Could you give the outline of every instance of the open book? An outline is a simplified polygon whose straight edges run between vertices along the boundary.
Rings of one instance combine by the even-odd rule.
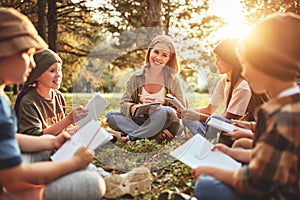
[[[186,107],[183,105],[182,104],[177,98],[170,94],[167,94],[165,100],[166,100],[176,107],[177,109],[182,110],[186,110]]]
[[[171,152],[170,153],[171,155],[185,164],[192,168],[196,168],[200,166],[212,166],[230,170],[236,170],[240,168],[242,164],[233,159],[229,156],[217,150],[216,151],[212,151],[213,144],[211,143],[206,139],[202,136],[198,134],[197,134],[191,138],[185,143]]]
[[[105,144],[106,143],[112,139],[112,135],[107,132],[104,128],[99,125],[101,124],[93,119],[83,126],[72,136],[70,140],[66,141],[51,157],[52,161],[58,161],[67,159],[72,157],[77,150],[83,145],[87,146],[90,150],[94,150],[98,147]]]
[[[133,116],[136,117],[142,115],[147,114],[149,113],[149,109],[153,108],[151,107],[156,107],[160,106],[160,103],[158,102],[153,102],[155,103],[143,104],[142,104],[137,107],[136,108],[134,111]]]
[[[103,113],[109,104],[109,102],[98,93],[95,93],[94,95],[89,101],[85,107],[87,110],[88,108],[88,115],[83,118],[77,121],[76,120],[76,124],[81,126],[85,124],[91,120],[92,119],[93,119],[97,121],[98,119]]]
[[[251,130],[239,127],[232,124],[226,122],[219,119],[213,118],[211,118],[207,124],[208,125],[216,128],[222,130],[220,131],[229,132],[233,132],[233,130],[237,129],[242,130],[248,132],[252,132]]]

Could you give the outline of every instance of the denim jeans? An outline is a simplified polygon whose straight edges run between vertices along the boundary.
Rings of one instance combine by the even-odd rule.
[[[219,199],[226,200],[238,200],[242,199],[235,191],[235,190],[217,179],[211,176],[205,175],[201,175],[196,182],[194,190],[195,195],[198,199],[199,200],[221,200]]]
[[[253,194],[249,195],[241,195],[236,192],[233,188],[227,185],[221,181],[211,176],[205,175],[201,175],[196,182],[194,189],[195,196],[196,196],[198,200],[221,200],[219,199],[226,200],[263,200],[264,198]]]
[[[129,140],[134,140],[140,138],[150,138],[160,133],[165,129],[169,129],[172,125],[177,127],[180,122],[173,108],[166,106],[162,106],[154,112],[146,116],[142,117],[134,117],[130,118],[125,116],[118,111],[109,111],[106,115],[108,125],[113,129],[117,131],[123,132],[129,136]],[[174,130],[172,134],[175,135],[178,133]],[[180,129],[178,127],[178,132]]]
[[[206,137],[208,139],[212,139],[216,137],[217,136],[217,132],[220,132],[220,130],[216,128],[207,125],[207,124],[211,118],[215,118],[220,120],[225,121],[228,123],[232,123],[232,121],[221,116],[215,115],[211,115],[205,122],[186,120],[188,119],[183,119],[183,124],[194,134],[199,134]]]
[[[205,136],[206,129],[206,125],[205,122],[196,121],[192,121],[187,119],[182,119],[183,125],[187,127],[194,135],[197,134],[201,134],[199,135]]]

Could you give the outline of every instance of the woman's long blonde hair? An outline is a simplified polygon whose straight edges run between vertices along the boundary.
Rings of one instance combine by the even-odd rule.
[[[166,35],[158,35],[152,40],[148,48],[145,61],[146,65],[149,65],[149,59],[150,53],[153,48],[156,44],[161,43],[166,45],[170,48],[171,56],[170,54],[170,59],[167,64],[166,66],[167,66],[175,73],[179,73],[180,69],[179,62],[178,64],[177,54],[174,43],[171,37]]]

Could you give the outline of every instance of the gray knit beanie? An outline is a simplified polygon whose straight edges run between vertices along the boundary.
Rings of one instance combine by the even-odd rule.
[[[53,64],[57,62],[62,63],[62,61],[60,57],[56,53],[49,49],[46,49],[42,51],[37,53],[34,55],[34,59],[36,63],[36,67],[33,69],[28,78],[25,84],[26,85],[28,85],[34,83],[35,80],[40,76]]]

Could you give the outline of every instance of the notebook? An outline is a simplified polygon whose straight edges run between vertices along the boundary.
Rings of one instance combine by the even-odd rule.
[[[112,139],[112,135],[107,132],[103,127],[101,127],[99,122],[93,119],[92,119],[78,130],[71,138],[71,139],[65,142],[51,157],[52,161],[58,161],[67,159],[72,157],[77,150],[82,146],[87,146],[89,150],[94,150],[98,147],[103,145]]]
[[[150,113],[149,112],[149,109],[153,107],[159,107],[160,105],[160,103],[158,102],[155,102],[147,104],[142,104],[135,108],[133,115],[135,117],[140,116],[146,114]]]
[[[177,98],[170,94],[167,94],[165,100],[169,102],[177,108],[177,109],[182,110],[186,110],[186,107],[183,105],[182,104]]]
[[[211,166],[218,167],[223,169],[232,170],[236,170],[241,167],[241,163],[238,162],[222,152],[217,150],[216,151],[212,151],[213,144],[206,139],[202,135],[197,134],[188,140],[188,141],[171,152],[170,151],[170,155],[171,155],[185,164],[194,169],[200,166]]]
[[[87,110],[88,108],[88,115],[83,118],[77,121],[76,120],[76,124],[81,126],[93,119],[97,121],[98,119],[103,113],[109,104],[109,102],[103,97],[98,93],[95,93],[94,95],[89,101],[85,107]]]
[[[242,130],[248,132],[252,132],[251,130],[239,127],[234,125],[221,120],[216,118],[212,118],[208,121],[207,125],[214,127],[221,130],[221,131],[228,132],[232,132],[236,129]]]

